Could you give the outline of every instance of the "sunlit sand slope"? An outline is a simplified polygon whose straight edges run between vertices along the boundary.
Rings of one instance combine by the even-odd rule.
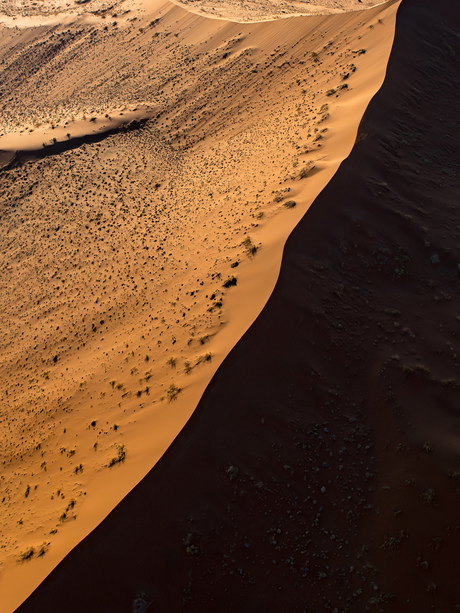
[[[284,241],[351,150],[364,109],[382,83],[393,38],[397,4],[390,3],[363,12],[245,24],[201,17],[159,0],[136,10],[70,16],[48,15],[54,22],[30,28],[30,15],[16,27],[2,27],[0,41],[0,164],[0,248],[0,433],[1,437],[0,516],[0,598],[3,613],[17,607],[50,571],[145,476],[185,424],[220,363],[258,315],[276,284]]]
[[[65,611],[231,611],[369,611],[453,611],[459,604],[457,575],[459,543],[458,368],[459,351],[458,162],[460,150],[457,95],[459,84],[457,53],[460,25],[456,4],[450,1],[404,0],[398,14],[396,38],[385,83],[366,112],[354,150],[287,241],[279,281],[263,312],[218,370],[190,422],[152,471],[89,537],[77,546],[18,611],[25,613],[48,611],[52,602]]]

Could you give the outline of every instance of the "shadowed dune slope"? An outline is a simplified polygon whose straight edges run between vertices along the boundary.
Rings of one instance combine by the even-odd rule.
[[[157,465],[92,534],[79,544],[18,610],[22,613],[49,611],[316,611],[451,611],[460,603],[456,569],[459,549],[458,368],[459,301],[458,206],[459,142],[457,93],[460,17],[455,0],[403,0],[397,19],[396,37],[385,82],[365,114],[355,148],[288,240],[278,283],[263,312],[218,370],[190,421]]]

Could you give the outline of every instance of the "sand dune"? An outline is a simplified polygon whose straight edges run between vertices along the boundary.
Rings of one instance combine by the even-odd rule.
[[[54,155],[58,155],[81,146],[96,143],[101,141],[109,136],[122,132],[127,132],[140,129],[154,115],[159,112],[145,107],[134,111],[116,112],[99,117],[95,116],[77,121],[67,121],[61,126],[49,126],[33,131],[25,131],[8,133],[0,137],[0,168],[5,169],[18,166],[28,161],[34,161]]]
[[[404,0],[398,13],[396,36],[385,83],[367,109],[354,150],[288,239],[277,286],[262,313],[221,366],[187,426],[152,471],[88,538],[81,542],[20,609],[20,613],[49,611],[50,601],[67,611],[233,610],[306,611],[454,611],[458,606],[457,568],[459,545],[458,504],[460,471],[458,453],[458,179],[459,133],[454,128],[457,116],[459,13],[452,1]]]
[[[93,529],[158,460],[188,419],[220,363],[260,312],[276,282],[285,240],[351,150],[363,111],[382,82],[393,37],[396,3],[362,12],[246,24],[204,18],[162,1],[143,5],[93,6],[91,16],[50,3],[46,24],[37,9],[9,14],[16,26],[0,29],[1,108],[0,143],[7,166],[1,171],[0,348],[0,427],[2,435],[0,497],[1,554],[0,599],[5,610],[12,611],[76,543]],[[132,119],[142,122],[125,131]]]
[[[337,14],[346,11],[359,11],[383,4],[388,0],[314,0],[304,1],[290,0],[245,0],[245,2],[234,2],[227,0],[216,0],[215,2],[186,0],[176,0],[176,4],[185,8],[189,11],[210,17],[244,23],[270,20],[297,15]],[[0,22],[18,27],[69,22],[77,16],[88,18],[96,22],[98,17],[104,19],[114,15],[118,18],[151,12],[158,4],[158,0],[77,0],[73,3],[62,0],[49,0],[45,2],[24,2],[20,0],[0,0]]]
[[[218,19],[224,19],[242,23],[263,21],[267,21],[299,15],[320,15],[337,14],[346,11],[361,11],[365,9],[384,4],[386,0],[305,0],[293,0],[289,1],[283,0],[247,0],[239,2],[230,2],[226,0],[202,0],[198,3],[194,0],[174,0],[175,3],[195,13]]]

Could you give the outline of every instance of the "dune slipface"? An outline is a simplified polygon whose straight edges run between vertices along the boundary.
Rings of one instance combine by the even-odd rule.
[[[459,547],[458,374],[458,232],[460,212],[458,206],[459,143],[457,98],[460,19],[455,1],[404,0],[398,13],[395,41],[385,82],[366,112],[353,151],[288,240],[277,286],[260,316],[219,368],[191,420],[157,465],[92,534],[77,546],[18,610],[22,613],[56,610],[75,611],[255,611],[366,611],[451,611],[460,605],[456,574]]]

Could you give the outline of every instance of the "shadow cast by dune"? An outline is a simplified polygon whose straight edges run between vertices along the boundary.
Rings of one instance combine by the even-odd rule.
[[[4,151],[0,150],[0,172],[3,170],[8,170],[22,164],[40,160],[50,156],[59,155],[63,153],[80,147],[86,144],[96,144],[115,134],[131,132],[141,129],[152,118],[141,118],[133,120],[126,124],[82,136],[71,137],[66,140],[43,144],[42,148],[33,150]]]

